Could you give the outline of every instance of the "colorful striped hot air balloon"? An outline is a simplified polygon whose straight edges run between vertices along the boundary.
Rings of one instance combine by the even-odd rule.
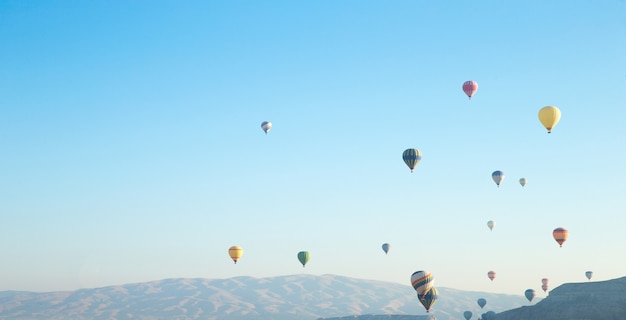
[[[488,278],[492,281],[494,280],[496,276],[496,272],[492,271],[489,271],[488,274]]]
[[[427,271],[415,271],[411,276],[411,284],[418,294],[423,294],[429,291],[434,285],[434,279],[431,273]]]
[[[420,301],[425,308],[428,313],[430,309],[433,306],[436,301],[438,297],[438,290],[434,287],[433,287],[424,294],[418,294],[418,297]]]
[[[231,246],[228,251],[230,257],[234,262],[236,264],[238,260],[242,257],[243,251],[242,247],[238,246]]]
[[[412,173],[413,171],[414,173],[414,169],[418,164],[421,160],[422,155],[420,151],[415,148],[411,148],[413,149],[406,149],[403,153],[402,158],[403,156],[403,160],[410,169]]]
[[[310,253],[307,251],[302,251],[297,254],[298,259],[302,265],[304,268],[306,264],[310,259]]]
[[[477,92],[478,88],[478,85],[476,81],[473,81],[472,80],[464,82],[462,88],[466,95],[471,99],[473,95]]]
[[[569,233],[566,229],[560,227],[553,230],[553,237],[558,244],[562,247],[563,243],[568,239]]]
[[[548,133],[551,133],[551,130],[556,126],[559,121],[561,117],[561,112],[557,107],[553,106],[548,106],[541,108],[538,114],[539,119],[543,126],[547,129]]]
[[[504,180],[505,176],[503,172],[499,170],[492,172],[492,177],[493,181],[497,184],[498,188],[499,186],[502,182]]]

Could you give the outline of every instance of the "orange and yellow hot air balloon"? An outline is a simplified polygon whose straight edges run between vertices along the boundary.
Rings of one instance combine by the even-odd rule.
[[[568,239],[569,233],[566,229],[560,227],[553,230],[553,236],[556,242],[562,247],[563,243]]]
[[[236,264],[238,260],[242,257],[243,251],[242,247],[238,246],[231,246],[228,251],[230,257],[234,262]]]

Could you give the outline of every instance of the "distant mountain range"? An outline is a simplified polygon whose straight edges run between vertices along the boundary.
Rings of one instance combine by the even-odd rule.
[[[227,279],[169,279],[142,283],[72,291],[40,293],[34,292],[8,291],[0,292],[0,319],[25,320],[75,320],[123,319],[144,320],[171,320],[194,319],[245,320],[259,319],[266,320],[313,320],[323,318],[364,316],[383,315],[388,319],[429,319],[411,286],[394,283],[359,279],[333,275],[291,275],[269,278],[238,277]],[[439,298],[430,313],[438,320],[452,320],[463,319],[463,311],[470,310],[477,316],[488,310],[499,312],[518,307],[528,302],[522,296],[463,291],[439,287]],[[487,304],[482,311],[476,302],[478,298],[486,298]]]

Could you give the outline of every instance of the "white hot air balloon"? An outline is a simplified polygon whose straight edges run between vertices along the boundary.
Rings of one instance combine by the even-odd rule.
[[[525,178],[520,178],[519,181],[520,184],[523,188],[527,183],[527,179]]]

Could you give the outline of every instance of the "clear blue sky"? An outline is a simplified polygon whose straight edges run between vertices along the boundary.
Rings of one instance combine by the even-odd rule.
[[[552,288],[566,282],[586,281],[584,271],[594,270],[594,281],[625,276],[626,178],[626,1],[380,1],[7,1],[0,4],[0,290],[69,290],[180,277],[227,278],[241,275],[263,277],[303,273],[341,275],[407,284],[412,272],[423,269],[433,272],[437,286],[520,295],[529,287],[540,291],[541,278],[548,277]],[[550,135],[537,120],[537,111],[546,104],[560,107],[563,118]],[[403,150],[416,147],[424,154],[413,175],[401,160]],[[551,236],[556,226],[569,229],[570,238],[561,249]],[[465,80],[477,80],[480,88],[470,102],[460,88]],[[228,257],[227,248],[242,245],[245,254],[236,266]],[[303,249],[311,252],[311,262],[303,269],[295,257]],[[507,177],[499,189],[491,179],[493,170],[503,170]],[[259,126],[266,119],[275,126],[266,136]],[[386,241],[393,247],[386,256],[380,246]],[[485,223],[493,218],[498,225],[491,232]],[[498,272],[494,283],[486,277],[489,270]],[[522,176],[529,181],[524,189],[517,182]]]

